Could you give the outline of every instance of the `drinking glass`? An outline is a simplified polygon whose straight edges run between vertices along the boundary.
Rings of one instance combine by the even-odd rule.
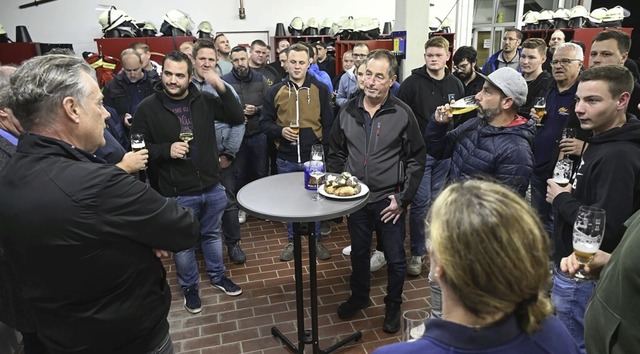
[[[425,322],[430,316],[428,312],[424,310],[408,310],[403,313],[403,323],[402,342],[409,342],[414,341],[422,337],[424,333],[425,329]]]
[[[606,218],[606,211],[600,208],[589,206],[580,206],[573,230],[573,246],[575,257],[580,265],[579,269],[574,275],[575,278],[580,280],[591,279],[590,275],[583,272],[583,268],[591,262],[595,254],[599,249],[604,235]]]
[[[188,144],[194,138],[192,130],[192,126],[191,123],[184,123],[181,125],[181,129],[179,137],[180,139],[181,140]],[[185,159],[189,159],[190,155],[188,151],[183,158]]]
[[[546,98],[544,97],[535,97],[534,102],[534,109],[537,116],[537,119],[538,125],[542,125],[541,122],[542,119],[546,113]]]
[[[296,145],[298,144],[299,136],[299,124],[296,120],[296,122],[291,122],[289,126],[296,134],[297,135],[296,140],[291,142],[290,144],[295,146]]]
[[[557,162],[553,172],[553,181],[559,185],[563,187],[569,184],[571,177],[573,169],[573,161],[567,158],[557,161]]]
[[[319,144],[312,145],[309,166],[309,176],[315,179],[316,189],[316,193],[312,199],[318,201],[322,199],[319,193],[319,187],[321,180],[325,175],[324,152],[323,145]]]
[[[573,138],[577,137],[576,136],[576,129],[574,128],[564,128],[562,132],[562,139]]]
[[[478,106],[478,102],[474,96],[467,96],[460,99],[450,106],[452,115],[458,115],[463,114],[475,110]]]
[[[145,146],[144,135],[141,133],[132,133],[130,137],[130,140],[132,151],[135,152],[145,149],[146,145]],[[142,170],[146,170],[147,168],[146,166],[142,168]]]

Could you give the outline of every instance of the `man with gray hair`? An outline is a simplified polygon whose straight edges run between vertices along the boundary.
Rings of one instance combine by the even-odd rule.
[[[165,250],[178,251],[189,247],[197,240],[199,225],[191,211],[160,195],[124,171],[95,157],[92,153],[105,143],[103,132],[108,114],[102,104],[102,97],[93,69],[80,58],[62,55],[46,55],[32,58],[24,63],[11,77],[9,106],[26,133],[20,137],[16,151],[0,178],[0,223],[4,228],[0,237],[5,253],[23,287],[22,295],[32,304],[39,336],[52,353],[173,353],[167,319],[171,298],[165,270],[158,257],[167,254]]]

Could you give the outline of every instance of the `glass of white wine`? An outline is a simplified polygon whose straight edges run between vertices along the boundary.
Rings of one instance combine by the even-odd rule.
[[[146,148],[146,146],[144,138],[144,134],[140,133],[132,133],[130,137],[131,148],[133,152],[136,152]],[[141,169],[146,171],[147,167],[146,166]]]
[[[593,278],[588,274],[583,272],[583,268],[591,262],[595,254],[599,250],[605,231],[606,213],[604,209],[590,206],[580,206],[573,230],[573,248],[576,259],[580,265],[579,270],[574,274],[574,278],[581,280]]]
[[[179,137],[182,141],[188,144],[194,138],[191,123],[181,124],[181,129]],[[188,159],[191,157],[190,156],[189,152],[187,152],[184,157],[184,159]]]

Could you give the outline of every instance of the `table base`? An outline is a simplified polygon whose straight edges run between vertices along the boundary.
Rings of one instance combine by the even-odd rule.
[[[294,237],[295,286],[296,290],[296,298],[298,337],[298,346],[294,345],[276,326],[272,327],[271,331],[272,335],[281,339],[284,344],[296,353],[304,353],[305,346],[308,344],[313,344],[313,354],[321,354],[330,353],[353,341],[359,340],[362,336],[361,332],[357,331],[346,338],[325,349],[320,349],[318,335],[317,285],[315,231],[315,222],[310,222],[305,224],[297,223],[293,223]],[[311,330],[304,330],[304,304],[303,291],[301,236],[305,233],[308,234],[309,248],[309,277],[311,301]]]

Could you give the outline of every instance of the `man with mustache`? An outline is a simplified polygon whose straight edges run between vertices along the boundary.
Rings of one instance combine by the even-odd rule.
[[[220,167],[214,122],[218,120],[231,124],[242,124],[244,119],[241,106],[233,94],[212,70],[206,72],[206,76],[216,75],[207,81],[213,83],[219,97],[205,91],[200,91],[192,81],[193,65],[191,60],[181,52],[171,51],[164,58],[161,85],[157,86],[158,92],[144,100],[139,106],[135,116],[132,132],[144,134],[150,162],[156,167],[148,172],[157,174],[160,194],[174,198],[181,205],[193,209],[201,224],[200,239],[207,272],[212,286],[233,297],[242,294],[242,289],[225,276],[225,269],[222,259],[221,218],[227,204],[224,187],[220,184]],[[191,313],[199,313],[202,308],[198,288],[198,268],[193,246],[174,254],[178,281],[183,291],[185,309]],[[194,139],[188,142],[180,141],[181,127],[191,125]]]

